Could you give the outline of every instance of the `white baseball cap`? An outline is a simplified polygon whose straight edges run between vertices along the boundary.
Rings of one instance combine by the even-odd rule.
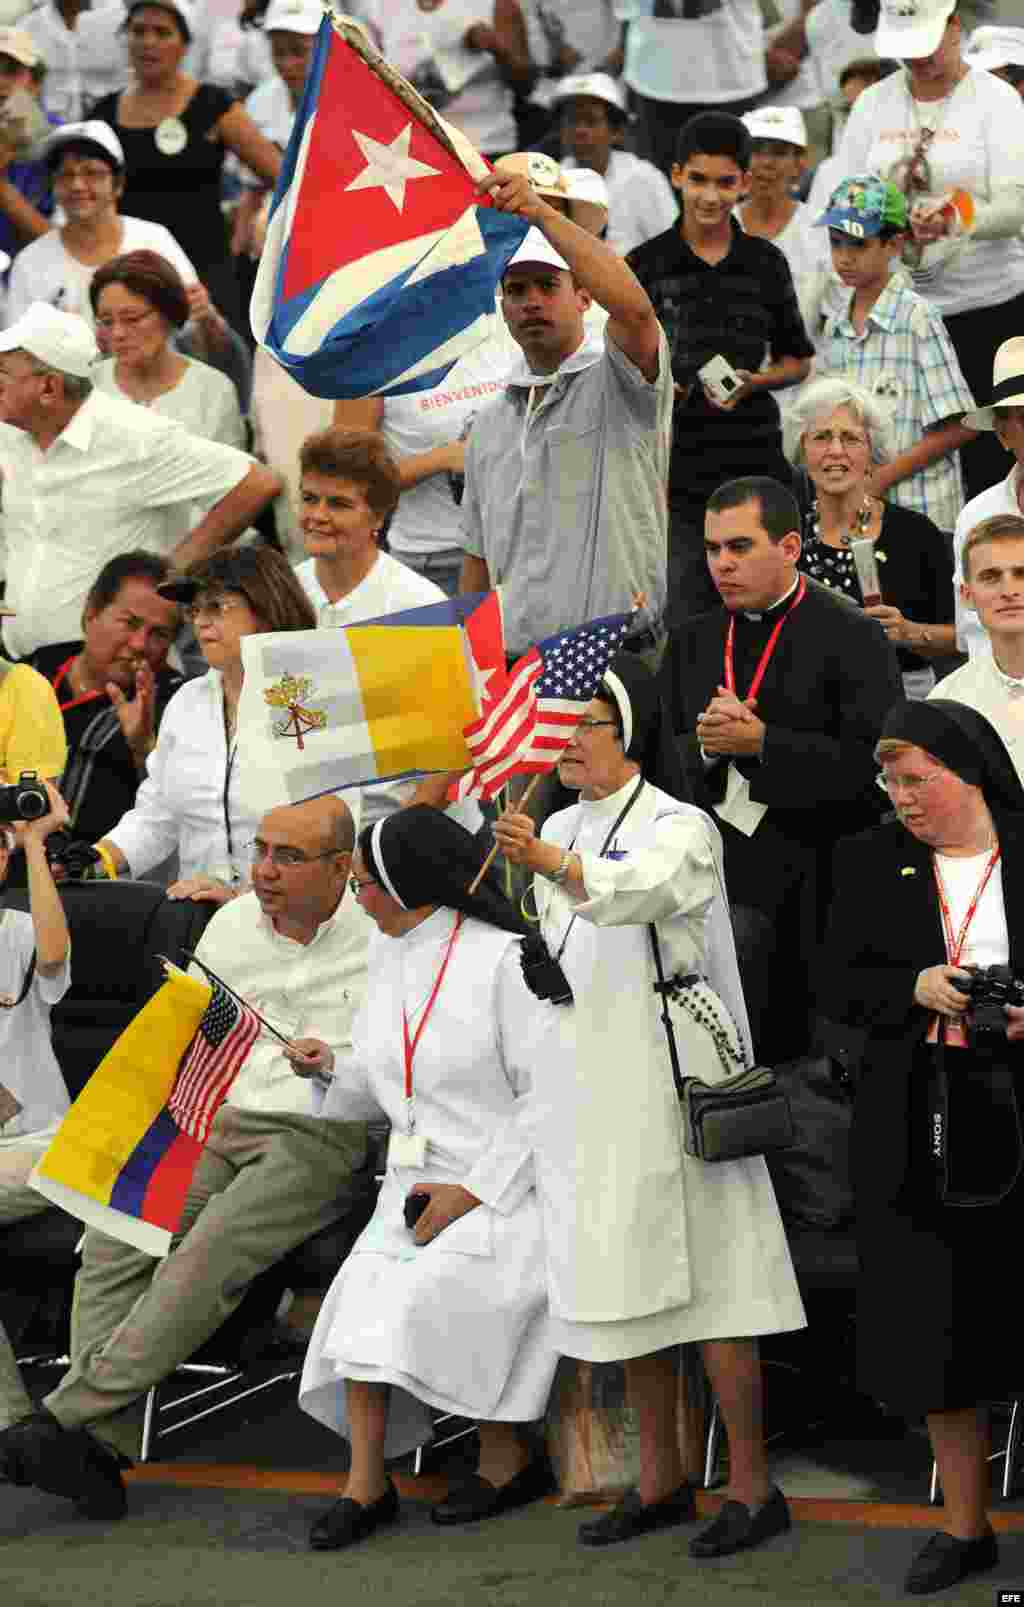
[[[196,37],[196,23],[195,8],[191,0],[128,0],[126,7],[127,17],[130,19],[134,12],[142,6],[151,6],[174,13],[179,17],[190,41]]]
[[[770,105],[755,109],[744,114],[742,120],[753,140],[768,139],[782,141],[805,150],[808,143],[805,123],[800,109],[795,106],[774,106]]]
[[[0,353],[22,350],[29,353],[43,363],[62,372],[82,378],[91,377],[92,368],[100,356],[94,335],[86,322],[79,316],[63,312],[43,302],[34,302],[15,323],[0,333]]]
[[[874,45],[879,57],[889,57],[901,60],[930,56],[938,48],[947,24],[957,4],[957,0],[880,0],[879,22],[874,37]]]
[[[48,161],[55,157],[63,146],[69,143],[87,144],[99,147],[109,155],[119,171],[123,171],[126,163],[123,148],[115,130],[108,124],[98,119],[93,119],[74,123],[63,124],[49,135],[42,146],[41,154]]]
[[[601,72],[566,76],[558,82],[551,99],[553,106],[568,98],[587,97],[604,101],[625,114],[627,110],[626,93],[621,84],[609,75]]]
[[[540,230],[532,226],[522,243],[507,265],[506,270],[522,263],[529,263],[550,266],[566,272],[571,272],[569,265],[557,252]]]
[[[15,27],[5,26],[0,28],[0,55],[11,58],[23,66],[31,68],[36,66],[40,59],[40,54],[31,35],[26,30]]]
[[[326,13],[317,0],[271,0],[260,25],[264,32],[279,31],[307,35],[317,35]]]
[[[992,69],[1008,66],[1024,66],[1024,28],[1019,28],[993,25],[979,27],[974,30],[964,54],[964,60],[971,68]]]

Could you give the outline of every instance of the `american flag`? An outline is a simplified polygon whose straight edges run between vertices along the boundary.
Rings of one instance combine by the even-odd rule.
[[[195,1036],[181,1063],[167,1106],[179,1129],[202,1143],[206,1140],[214,1117],[260,1031],[260,1021],[247,1006],[233,998],[218,984],[213,984],[212,995]]]
[[[529,650],[510,670],[503,684],[491,692],[483,715],[463,731],[475,765],[449,791],[453,799],[492,798],[513,774],[544,772],[554,767],[596,692],[633,616],[619,615],[605,617],[547,639]]]

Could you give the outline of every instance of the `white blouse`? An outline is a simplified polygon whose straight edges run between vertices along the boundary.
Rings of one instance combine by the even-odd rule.
[[[221,675],[213,670],[186,683],[170,699],[161,722],[157,744],[147,763],[147,774],[138,791],[135,805],[106,836],[125,855],[133,877],[142,877],[177,850],[181,878],[207,874],[229,881],[246,880],[249,870],[249,847],[262,812],[247,805],[241,767],[235,763],[235,747],[228,748],[224,725]]]
[[[1009,940],[1003,891],[1001,862],[997,862],[972,917],[960,963],[965,966],[1006,965],[1009,960]],[[989,858],[989,851],[967,857],[935,856],[949,908],[953,936],[957,937],[971,901],[977,890]]]

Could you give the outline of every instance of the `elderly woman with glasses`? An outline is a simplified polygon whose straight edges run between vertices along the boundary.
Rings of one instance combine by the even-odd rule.
[[[886,407],[866,389],[844,379],[826,377],[807,384],[784,419],[784,448],[790,462],[806,471],[812,493],[803,519],[803,548],[798,567],[813,578],[843,594],[877,620],[897,650],[907,697],[925,697],[936,681],[930,662],[956,654],[952,558],[946,538],[925,515],[878,498],[872,490],[872,470],[890,459],[892,451],[891,417]],[[863,580],[861,553],[873,558],[880,596]]]
[[[1020,1098],[1024,1012],[1012,992],[984,987],[976,968],[1005,967],[1004,978],[1024,974],[1024,791],[997,731],[975,710],[946,699],[896,704],[886,720],[876,752],[897,817],[841,844],[836,858],[835,894],[818,992],[823,1014],[867,1033],[854,1112],[853,1155],[860,1271],[857,1332],[859,1386],[902,1416],[926,1419],[944,1496],[943,1529],[931,1537],[909,1572],[907,1591],[928,1594],[995,1565],[998,1548],[985,1514],[988,1490],[986,1401],[1022,1393],[1024,1363],[998,1247],[1019,1245],[1024,1226]]]
[[[388,1120],[391,1126],[386,1175],[373,1218],[339,1272],[324,1302],[307,1355],[298,1399],[305,1410],[351,1442],[351,1466],[344,1496],[314,1523],[309,1543],[322,1551],[351,1546],[399,1517],[399,1502],[384,1461],[405,1454],[430,1438],[430,1407],[479,1422],[480,1454],[477,1472],[452,1488],[430,1516],[440,1526],[478,1521],[527,1504],[553,1489],[552,1472],[543,1451],[532,1447],[521,1426],[542,1416],[556,1367],[547,1308],[545,1260],[527,1120],[531,1045],[543,1011],[522,980],[520,941],[529,929],[495,884],[486,879],[470,894],[484,852],[464,828],[430,807],[416,804],[361,831],[353,861],[353,891],[379,933],[371,939],[365,1002],[353,1030],[353,1051],[336,1065],[324,1046],[293,1065],[298,1073],[333,1074],[322,1114],[341,1121]]]
[[[251,843],[261,811],[248,801],[236,757],[236,717],[243,684],[242,639],[257,633],[315,629],[315,614],[291,568],[279,553],[265,546],[226,549],[190,566],[185,576],[157,587],[161,595],[184,604],[208,667],[207,673],[189,681],[170,699],[133,808],[95,845],[107,874],[142,877],[177,853],[179,879],[169,889],[170,896],[222,902],[244,889]]]
[[[158,252],[145,249],[115,257],[96,272],[89,286],[89,298],[108,359],[96,369],[95,382],[100,390],[147,407],[178,422],[191,434],[240,448],[246,446],[246,433],[234,385],[223,372],[174,350],[173,339],[191,317],[187,289],[176,267]]]

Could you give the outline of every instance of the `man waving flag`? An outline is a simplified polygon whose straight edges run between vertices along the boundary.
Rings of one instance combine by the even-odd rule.
[[[325,4],[326,14],[274,195],[250,312],[254,336],[306,391],[325,398],[349,398],[426,389],[440,382],[454,362],[496,330],[495,291],[506,265],[527,232],[523,219],[496,211],[476,190],[490,166],[375,50],[360,27]]]

